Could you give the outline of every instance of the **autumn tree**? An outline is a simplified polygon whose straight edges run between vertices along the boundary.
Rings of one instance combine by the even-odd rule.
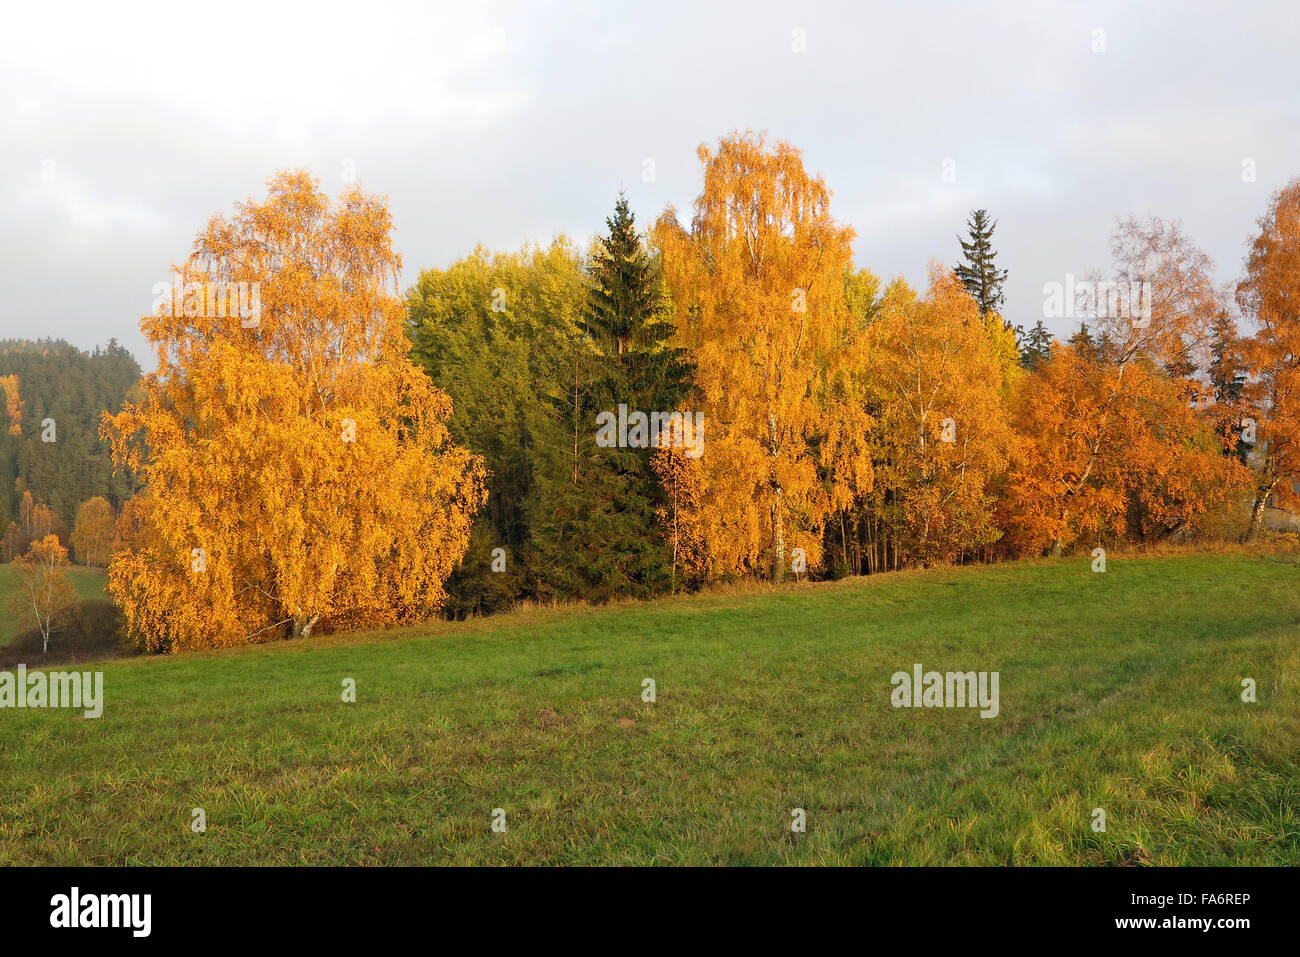
[[[1296,498],[1290,483],[1300,472],[1300,178],[1276,192],[1266,213],[1258,220],[1259,232],[1252,241],[1236,296],[1243,310],[1259,326],[1255,336],[1241,345],[1243,365],[1251,380],[1242,389],[1250,412],[1247,430],[1261,452],[1255,474],[1251,518],[1246,535],[1249,539],[1256,534],[1271,496],[1293,504]]]
[[[872,517],[868,512],[868,496],[873,488],[870,442],[874,416],[880,409],[878,384],[871,367],[873,338],[870,329],[879,320],[885,296],[880,279],[869,269],[850,266],[845,270],[843,288],[848,317],[840,348],[829,355],[822,401],[841,413],[826,422],[845,441],[825,443],[827,450],[849,460],[856,455],[864,455],[861,481],[842,482],[832,489],[832,510],[827,517],[824,531],[822,564],[832,576],[866,570],[870,557],[864,551]]]
[[[307,635],[322,621],[334,629],[411,620],[438,608],[445,598],[443,584],[465,549],[471,516],[484,501],[482,461],[453,443],[446,427],[452,404],[406,356],[405,307],[395,288],[401,260],[391,248],[392,221],[385,201],[352,186],[333,205],[306,172],[283,172],[271,179],[267,201],[241,203],[232,217],[215,216],[198,235],[190,258],[176,269],[178,295],[164,298],[140,326],[157,355],[158,369],[142,379],[139,398],[101,423],[118,465],[135,469],[145,486],[132,502],[123,545],[110,563],[108,589],[124,610],[130,633],[148,649],[175,650]]]
[[[1215,284],[1213,260],[1184,233],[1180,225],[1152,217],[1145,220],[1130,217],[1120,220],[1110,239],[1114,274],[1106,280],[1099,276],[1086,286],[1082,284],[1076,306],[1085,319],[1090,317],[1097,340],[1107,342],[1113,362],[1121,367],[1140,354],[1146,356],[1170,374],[1186,378],[1207,365],[1215,320],[1223,307],[1223,293]]]
[[[680,224],[671,206],[658,220],[654,232],[673,309],[678,344],[696,369],[694,411],[704,414],[705,440],[698,509],[680,519],[691,523],[707,551],[699,559],[707,576],[766,571],[779,581],[797,548],[802,548],[810,567],[821,560],[823,522],[850,487],[870,484],[870,461],[864,447],[868,418],[854,403],[836,401],[827,388],[834,364],[854,338],[844,288],[853,232],[830,217],[830,194],[823,181],[805,172],[799,152],[783,142],[769,149],[762,137],[749,132],[723,137],[716,150],[700,146],[705,181],[689,227]]]
[[[11,519],[14,511],[15,481],[20,478],[18,464],[19,455],[22,449],[23,415],[23,402],[20,390],[20,380],[16,374],[0,374],[0,522],[6,522]]]
[[[982,314],[980,321],[991,346],[998,375],[999,392],[1003,403],[1009,398],[1023,374],[1022,356],[1017,330],[998,312],[991,310]]]
[[[1078,346],[1056,345],[1051,361],[1039,364],[1025,377],[1010,409],[1016,434],[1000,517],[1013,553],[1033,555],[1048,551],[1058,554],[1081,538],[1099,544],[1102,538],[1163,537],[1193,528],[1197,520],[1236,492],[1243,478],[1240,464],[1224,455],[1212,423],[1197,411],[1191,386],[1165,372],[1148,356],[1134,358],[1120,368],[1109,358]]]
[[[66,524],[45,502],[39,502],[30,510],[29,533],[33,539],[54,535],[63,543],[68,539],[68,532]]]
[[[707,565],[707,545],[702,538],[704,525],[697,520],[701,508],[702,466],[699,458],[687,454],[684,441],[673,441],[671,434],[669,440],[661,442],[652,452],[652,464],[664,491],[662,502],[655,508],[670,554],[670,591],[675,593],[684,578],[688,584],[699,584]],[[687,574],[680,576],[679,569]]]
[[[22,489],[17,508],[17,522],[11,523],[12,528],[6,530],[5,549],[10,558],[25,552],[31,543],[52,534],[65,546],[69,540],[68,526],[47,503],[33,494],[30,489],[23,488],[24,483],[20,479],[16,486]]]
[[[5,434],[12,436],[21,436],[23,428],[23,404],[19,378],[16,374],[11,373],[7,375],[0,375],[0,391],[4,396],[3,402],[6,426],[4,430]]]
[[[1057,554],[1082,535],[1168,534],[1185,528],[1235,487],[1241,476],[1223,454],[1210,416],[1200,413],[1208,388],[1201,374],[1209,365],[1213,326],[1225,303],[1214,282],[1212,261],[1173,222],[1121,219],[1112,237],[1113,277],[1105,280],[1097,273],[1078,286],[1075,309],[1085,319],[1068,346],[1056,346],[1049,362],[1036,364],[1013,403],[1013,422],[1022,440],[1008,478],[1004,509],[1011,543],[1027,554],[1047,548]]]
[[[38,501],[29,489],[24,489],[21,494],[18,505],[18,521],[24,533],[30,536],[34,533],[35,518]]]
[[[1004,410],[1003,383],[1009,388],[1020,374],[1011,334],[995,312],[981,316],[978,305],[953,273],[932,263],[929,292],[923,299],[903,283],[895,283],[886,292],[878,321],[872,325],[871,371],[877,389],[876,428],[873,438],[875,476],[868,536],[871,568],[952,562],[993,542],[1001,535],[995,524],[993,484],[1004,470],[1011,437]],[[1015,379],[1003,379],[1015,369]]]
[[[14,559],[13,565],[17,580],[17,587],[11,599],[11,610],[21,626],[34,627],[40,632],[42,640],[42,653],[48,651],[57,616],[76,602],[76,594],[66,575],[68,554],[55,535],[48,535],[33,542],[25,554]]]
[[[77,512],[71,539],[76,559],[83,564],[98,567],[106,567],[111,556],[116,518],[111,505],[105,497],[97,496],[82,503]]]
[[[21,528],[17,522],[10,521],[0,542],[0,553],[2,553],[4,562],[9,562],[22,553],[21,543],[23,536]]]

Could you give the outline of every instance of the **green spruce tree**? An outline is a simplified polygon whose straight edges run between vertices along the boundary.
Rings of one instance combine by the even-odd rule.
[[[1030,332],[1024,336],[1021,351],[1021,365],[1028,369],[1034,369],[1042,363],[1050,361],[1053,341],[1053,336],[1046,328],[1040,318]]]
[[[564,398],[575,424],[572,453],[543,471],[533,506],[534,546],[542,596],[604,601],[620,597],[645,597],[666,589],[671,579],[671,559],[654,511],[665,495],[651,464],[652,448],[602,447],[596,443],[596,417],[604,411],[617,415],[621,404],[628,413],[672,412],[689,392],[690,373],[681,351],[670,346],[673,327],[666,319],[654,261],[642,243],[625,197],[619,197],[613,216],[607,219],[608,237],[599,241],[589,266],[590,291],[586,319],[587,345],[582,382],[576,374]]]
[[[1208,374],[1215,401],[1219,403],[1234,403],[1239,400],[1247,378],[1241,368],[1244,364],[1238,352],[1238,330],[1233,317],[1225,309],[1218,312],[1212,320],[1210,342],[1210,359]]]
[[[995,263],[996,253],[992,247],[991,239],[997,223],[989,217],[985,209],[974,210],[967,224],[969,241],[959,239],[963,253],[963,262],[954,267],[955,272],[977,303],[982,316],[1000,311],[1005,299],[1003,288],[1008,271],[998,269]]]

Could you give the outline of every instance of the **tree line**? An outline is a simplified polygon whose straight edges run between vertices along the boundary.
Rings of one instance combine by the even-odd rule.
[[[1300,293],[1300,180],[1273,196],[1236,287],[1216,287],[1211,261],[1174,222],[1122,219],[1113,233],[1111,269],[1063,284],[1080,327],[1067,343],[1007,321],[988,211],[973,212],[955,269],[933,262],[924,288],[881,278],[853,261],[853,230],[832,216],[830,190],[793,147],[744,132],[699,149],[704,184],[688,215],[670,207],[641,229],[623,197],[587,250],[564,237],[507,254],[480,249],[442,269],[426,269],[401,293],[387,203],[352,186],[333,204],[306,173],[278,173],[264,202],[247,201],[202,229],[181,273],[186,302],[141,319],[160,366],[99,426],[117,464],[140,488],[120,509],[108,585],[137,641],[154,651],[209,646],[412,620],[437,610],[454,617],[489,612],[523,601],[635,599],[737,578],[829,577],[1219,534],[1256,535],[1267,504],[1289,498],[1296,467],[1295,363]],[[257,321],[204,314],[204,283],[259,283]]]
[[[413,357],[453,396],[453,433],[487,461],[491,495],[465,561],[449,585],[453,613],[492,610],[525,598],[606,598],[747,576],[842,575],[1214,534],[1254,535],[1266,501],[1290,492],[1286,449],[1291,417],[1278,415],[1278,357],[1259,354],[1262,335],[1240,337],[1237,316],[1262,321],[1248,291],[1265,270],[1288,268],[1259,256],[1236,291],[1215,287],[1212,262],[1173,222],[1128,218],[1116,225],[1111,273],[1082,275],[1069,307],[1080,319],[1077,333],[1061,344],[1038,321],[1028,330],[1002,318],[1004,271],[997,267],[988,211],[974,210],[956,268],[932,265],[926,289],[882,279],[852,262],[852,232],[831,217],[827,186],[804,171],[797,150],[745,133],[700,151],[705,183],[687,222],[670,207],[640,236],[622,200],[603,237],[585,255],[565,241],[495,257],[481,250],[443,270],[425,270],[408,296]],[[594,441],[595,412],[619,405],[642,409],[688,408],[704,415],[708,452],[696,460],[673,448],[605,450]],[[596,306],[621,301],[619,336]],[[639,382],[625,371],[643,360],[659,377]],[[488,574],[494,547],[508,554],[503,572]],[[1295,203],[1294,189],[1275,198],[1275,208]],[[1135,298],[1094,294],[1141,287]],[[610,261],[628,264],[611,276]]]

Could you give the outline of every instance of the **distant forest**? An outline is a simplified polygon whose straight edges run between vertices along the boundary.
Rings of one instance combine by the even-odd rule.
[[[79,505],[96,496],[106,497],[116,511],[134,492],[132,476],[121,471],[114,475],[109,446],[97,433],[104,410],[117,410],[139,382],[142,370],[130,352],[114,340],[88,353],[62,340],[0,340],[0,504],[0,529],[21,520],[20,508],[24,493],[30,491],[36,501],[46,503],[65,527],[72,528]]]

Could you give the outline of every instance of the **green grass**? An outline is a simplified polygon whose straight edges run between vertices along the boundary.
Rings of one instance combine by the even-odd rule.
[[[11,565],[0,563],[0,646],[7,644],[22,630],[19,619],[11,610],[10,605],[13,595],[18,591],[18,579]],[[106,597],[105,588],[106,577],[103,570],[86,567],[72,567],[67,570],[69,578],[79,598],[86,599]]]
[[[602,863],[653,864],[1300,864],[1300,719],[1297,567],[1244,554],[1111,560],[1105,574],[1091,574],[1088,558],[908,573],[778,589],[757,587],[643,604],[523,612],[480,621],[105,665],[105,714],[95,721],[70,711],[0,710],[0,862],[53,864]],[[893,709],[888,678],[915,662],[937,670],[999,670],[1001,715],[984,720],[972,709]],[[807,834],[788,829],[794,807],[807,809]],[[1257,680],[1259,703],[1242,703],[1240,681]],[[1095,807],[1106,809],[1108,831],[1094,834],[1089,823]],[[644,677],[657,680],[658,702],[640,701]],[[206,834],[189,829],[194,807],[207,811]],[[341,683],[356,679],[358,703],[342,703]],[[507,811],[506,833],[489,829],[494,807]]]

